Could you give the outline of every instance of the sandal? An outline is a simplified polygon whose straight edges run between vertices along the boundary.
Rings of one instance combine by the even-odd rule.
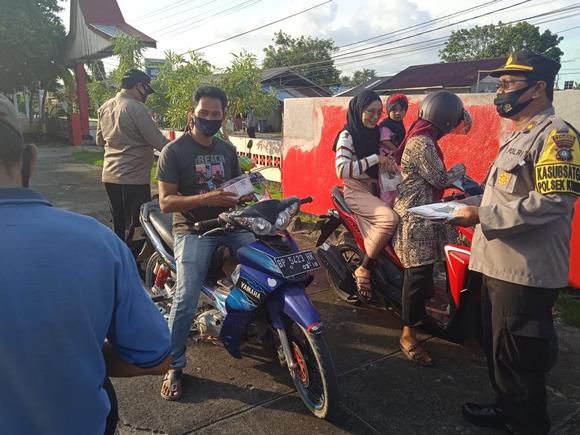
[[[373,298],[372,283],[370,273],[367,275],[357,275],[356,270],[355,273],[357,293],[358,298],[363,302],[368,302]]]
[[[408,359],[417,364],[421,366],[432,366],[433,362],[430,356],[425,350],[419,343],[412,345],[406,348],[400,341],[400,347],[403,353]]]
[[[176,401],[181,398],[183,393],[182,384],[182,370],[172,370],[167,372],[164,378],[161,393],[161,397],[166,400],[172,401]],[[163,388],[166,384],[166,382],[170,382],[169,394],[163,394]]]

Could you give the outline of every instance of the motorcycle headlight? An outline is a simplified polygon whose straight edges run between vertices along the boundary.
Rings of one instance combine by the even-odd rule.
[[[277,228],[265,219],[258,217],[236,217],[235,220],[238,224],[248,229],[258,235],[271,235],[277,233]]]
[[[276,222],[276,228],[281,231],[286,229],[290,223],[292,219],[297,212],[299,207],[298,203],[294,203],[278,214]]]
[[[278,230],[285,230],[288,226],[290,223],[292,217],[288,211],[289,210],[285,210],[278,214],[278,216],[275,225]]]

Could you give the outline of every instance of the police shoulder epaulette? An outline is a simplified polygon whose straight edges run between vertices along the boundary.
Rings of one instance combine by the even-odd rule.
[[[557,116],[553,116],[549,118],[552,124],[558,133],[568,133],[569,131],[569,127],[567,123],[561,118]]]

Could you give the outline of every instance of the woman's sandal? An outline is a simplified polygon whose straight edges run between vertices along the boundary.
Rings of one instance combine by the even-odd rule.
[[[183,392],[182,383],[182,370],[173,370],[165,374],[163,382],[163,386],[165,386],[166,382],[170,382],[169,394],[163,394],[163,387],[160,394],[163,399],[171,401],[175,401],[179,400],[182,396]]]
[[[419,343],[406,347],[400,341],[400,347],[403,353],[408,359],[417,364],[423,366],[432,366],[433,362],[430,356],[425,350]]]
[[[355,271],[357,295],[360,300],[364,302],[368,302],[372,299],[373,295],[372,287],[372,283],[370,275],[357,275]]]

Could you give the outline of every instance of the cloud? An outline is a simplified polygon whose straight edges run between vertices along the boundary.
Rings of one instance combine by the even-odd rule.
[[[306,36],[332,39],[340,46],[397,30],[432,19],[431,13],[418,7],[413,1],[401,0],[396,2],[390,1],[357,3],[345,1],[336,1],[298,16],[266,28],[204,50],[205,57],[213,63],[220,66],[227,65],[231,58],[230,53],[246,49],[261,58],[263,54],[263,48],[271,43],[274,33],[281,30],[295,37]],[[292,9],[279,14],[258,14],[255,9],[253,15],[251,11],[245,12],[243,21],[240,17],[231,17],[222,21],[220,26],[203,26],[203,42],[218,41],[289,14],[313,6],[313,1],[300,0],[292,3]],[[374,59],[368,63],[391,71],[395,67],[386,60]],[[193,44],[193,48],[201,45],[202,38],[195,38],[201,44]],[[374,43],[370,42],[360,47],[369,47]],[[192,48],[192,39],[189,39],[189,47]],[[418,56],[413,56],[409,59],[418,58]],[[247,25],[251,22],[252,26]]]
[[[387,37],[350,47],[342,52],[384,43],[397,38],[413,35],[413,32],[393,35],[393,32],[466,8],[476,6],[478,2],[471,0],[459,3],[451,0],[382,0],[358,2],[351,0],[334,0],[333,2],[300,15],[232,40],[204,49],[204,55],[210,62],[222,68],[231,62],[231,53],[237,53],[244,49],[256,54],[260,60],[263,55],[263,48],[271,43],[275,32],[281,30],[295,37],[306,36],[333,39],[340,46],[387,33]],[[282,2],[278,0],[264,0],[230,16],[220,16],[210,19],[202,26],[196,25],[187,31],[176,35],[171,34],[171,22],[164,33],[150,35],[159,39],[159,50],[149,51],[152,55],[163,56],[163,51],[169,48],[179,52],[213,43],[319,4],[322,0],[295,0],[291,2]],[[337,61],[338,68],[350,75],[355,69],[372,68],[383,74],[397,72],[410,65],[437,62],[439,47],[434,47],[420,51],[413,47],[399,49],[397,53],[387,51],[371,56],[361,56]],[[510,10],[411,39],[369,49],[375,51],[420,41],[428,41],[441,36],[446,36],[453,30],[478,24],[484,24],[500,20],[509,21],[560,7],[564,2],[558,0],[551,2],[546,1],[518,6]],[[148,33],[148,29],[159,29],[160,23],[176,20],[181,23],[187,22],[187,16],[204,14],[205,8],[198,8],[173,19],[137,28]],[[501,7],[493,5],[455,19],[462,19]],[[569,47],[569,57],[577,57],[574,53],[577,46],[565,40],[565,45]],[[129,4],[134,2],[153,3],[155,0],[123,0],[130,12]],[[559,23],[549,23],[557,29],[573,24]],[[217,3],[206,6],[216,8]],[[568,33],[567,39],[575,35]]]

